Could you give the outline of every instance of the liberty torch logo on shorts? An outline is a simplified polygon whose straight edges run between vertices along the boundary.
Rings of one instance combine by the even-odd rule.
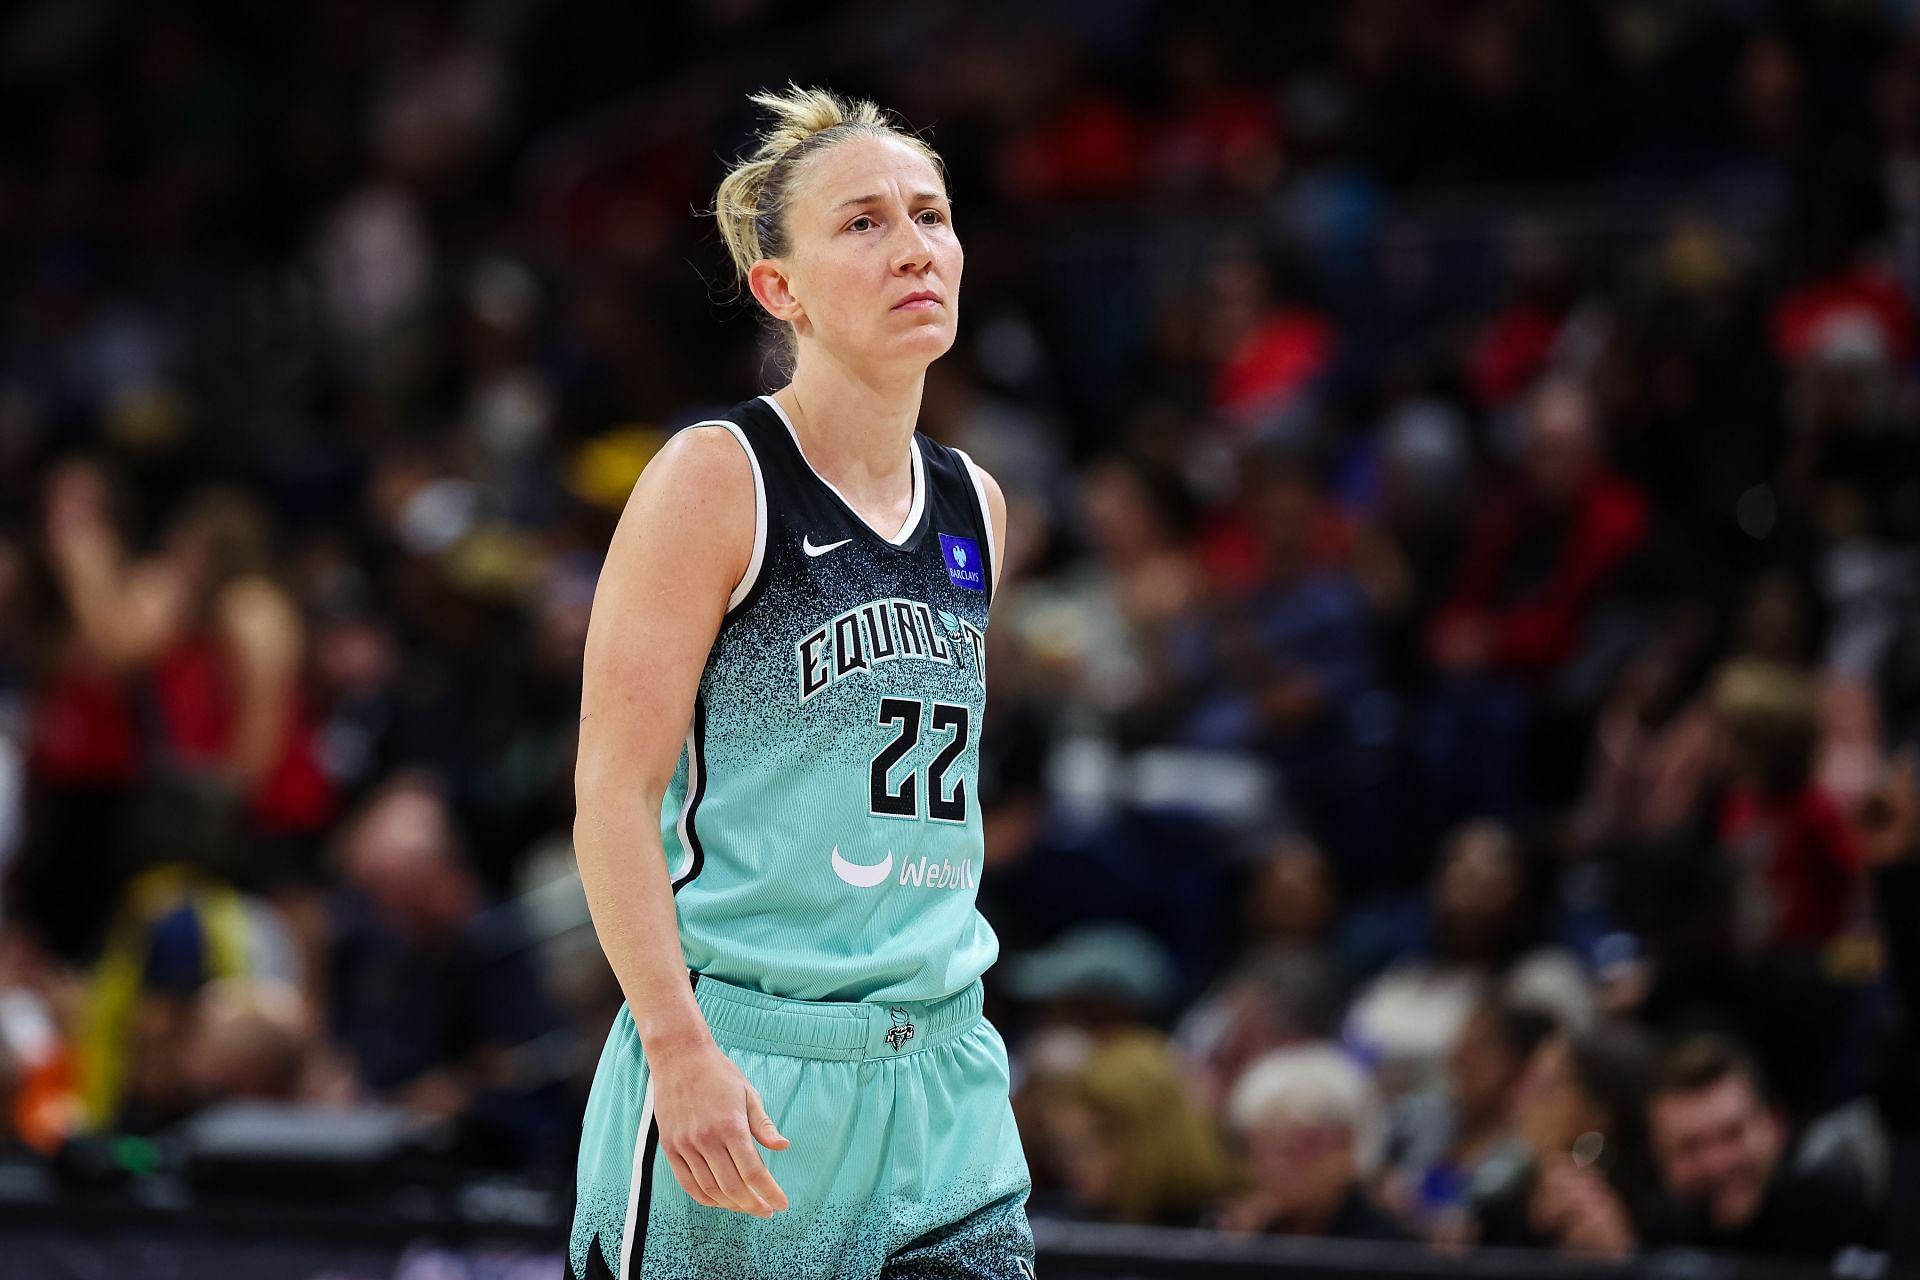
[[[982,562],[977,543],[974,539],[940,534],[939,539],[945,568],[951,582],[961,588],[974,591],[985,591],[981,570]]]

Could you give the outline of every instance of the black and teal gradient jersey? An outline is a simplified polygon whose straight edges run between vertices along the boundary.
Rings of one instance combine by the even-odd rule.
[[[964,989],[995,960],[998,940],[974,906],[983,850],[977,780],[985,681],[985,639],[992,588],[992,522],[980,474],[968,457],[916,433],[912,440],[913,503],[909,519],[893,538],[874,530],[812,469],[778,403],[763,396],[708,424],[727,427],[753,462],[756,509],[754,557],[732,598],[702,675],[686,747],[663,804],[662,830],[688,966],[739,987],[801,1000],[929,1001]]]

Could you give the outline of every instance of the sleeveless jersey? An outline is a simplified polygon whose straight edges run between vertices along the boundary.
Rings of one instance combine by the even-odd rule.
[[[983,853],[977,782],[992,555],[991,517],[977,469],[965,455],[916,433],[911,441],[914,494],[910,518],[894,538],[875,531],[812,469],[785,414],[770,397],[760,397],[714,422],[733,433],[752,463],[756,510],[754,555],[734,593],[700,680],[689,736],[662,808],[662,829],[687,964],[694,970],[734,985],[803,1000],[927,1000],[963,990],[997,958],[998,940],[974,906]]]

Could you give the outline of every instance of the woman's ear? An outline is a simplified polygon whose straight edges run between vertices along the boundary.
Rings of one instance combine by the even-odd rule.
[[[794,324],[804,316],[804,308],[792,291],[786,269],[778,260],[763,258],[754,263],[748,273],[748,286],[758,302],[774,319]]]

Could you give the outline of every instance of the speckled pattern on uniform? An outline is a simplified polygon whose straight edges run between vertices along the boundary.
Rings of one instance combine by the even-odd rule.
[[[605,1048],[583,1137],[578,1206],[571,1239],[570,1276],[577,1280],[610,1275],[629,1280],[1017,1280],[1032,1276],[1033,1244],[1025,1209],[1029,1178],[1009,1104],[1005,1044],[985,1020],[951,1041],[895,1058],[829,1061],[722,1046],[764,1098],[770,1114],[791,1144],[786,1151],[760,1151],[791,1207],[770,1221],[698,1204],[679,1186],[664,1155],[655,1152],[639,1238],[626,1276],[618,1275],[630,1180],[647,1075],[631,1019],[623,1009]]]
[[[925,999],[959,990],[993,963],[998,941],[974,908],[982,845],[977,783],[992,546],[971,476],[959,455],[920,435],[913,442],[921,458],[922,512],[906,539],[894,546],[865,525],[809,468],[780,419],[760,400],[732,413],[760,464],[768,506],[764,560],[754,588],[724,622],[700,681],[692,752],[685,752],[662,807],[663,846],[675,882],[683,947],[689,967],[729,982],[803,999]],[[886,770],[888,788],[910,817],[874,812],[871,764],[895,742],[905,750]],[[835,867],[886,870],[877,884],[848,884]],[[918,726],[902,723],[903,703],[912,705]]]
[[[924,1035],[859,1060],[823,1060],[717,1038],[758,1090],[792,1147],[764,1154],[793,1207],[770,1221],[698,1205],[679,1187],[663,1154],[643,1161],[637,1235],[622,1275],[622,1245],[648,1093],[641,1049],[624,1008],[607,1039],[583,1128],[570,1265],[575,1280],[614,1275],[620,1280],[844,1280],[1031,1277],[1033,1245],[1024,1210],[1029,1178],[1010,1110],[1005,1045],[978,1013],[978,978],[997,957],[997,939],[974,905],[983,855],[977,785],[993,543],[978,486],[962,455],[916,435],[916,516],[896,542],[873,531],[812,470],[769,400],[740,404],[726,418],[758,463],[766,510],[763,562],[751,589],[727,615],[701,678],[691,736],[662,808],[663,841],[687,964],[703,978],[702,1007],[716,984],[844,1008],[970,998],[972,1014],[937,1044]]]

